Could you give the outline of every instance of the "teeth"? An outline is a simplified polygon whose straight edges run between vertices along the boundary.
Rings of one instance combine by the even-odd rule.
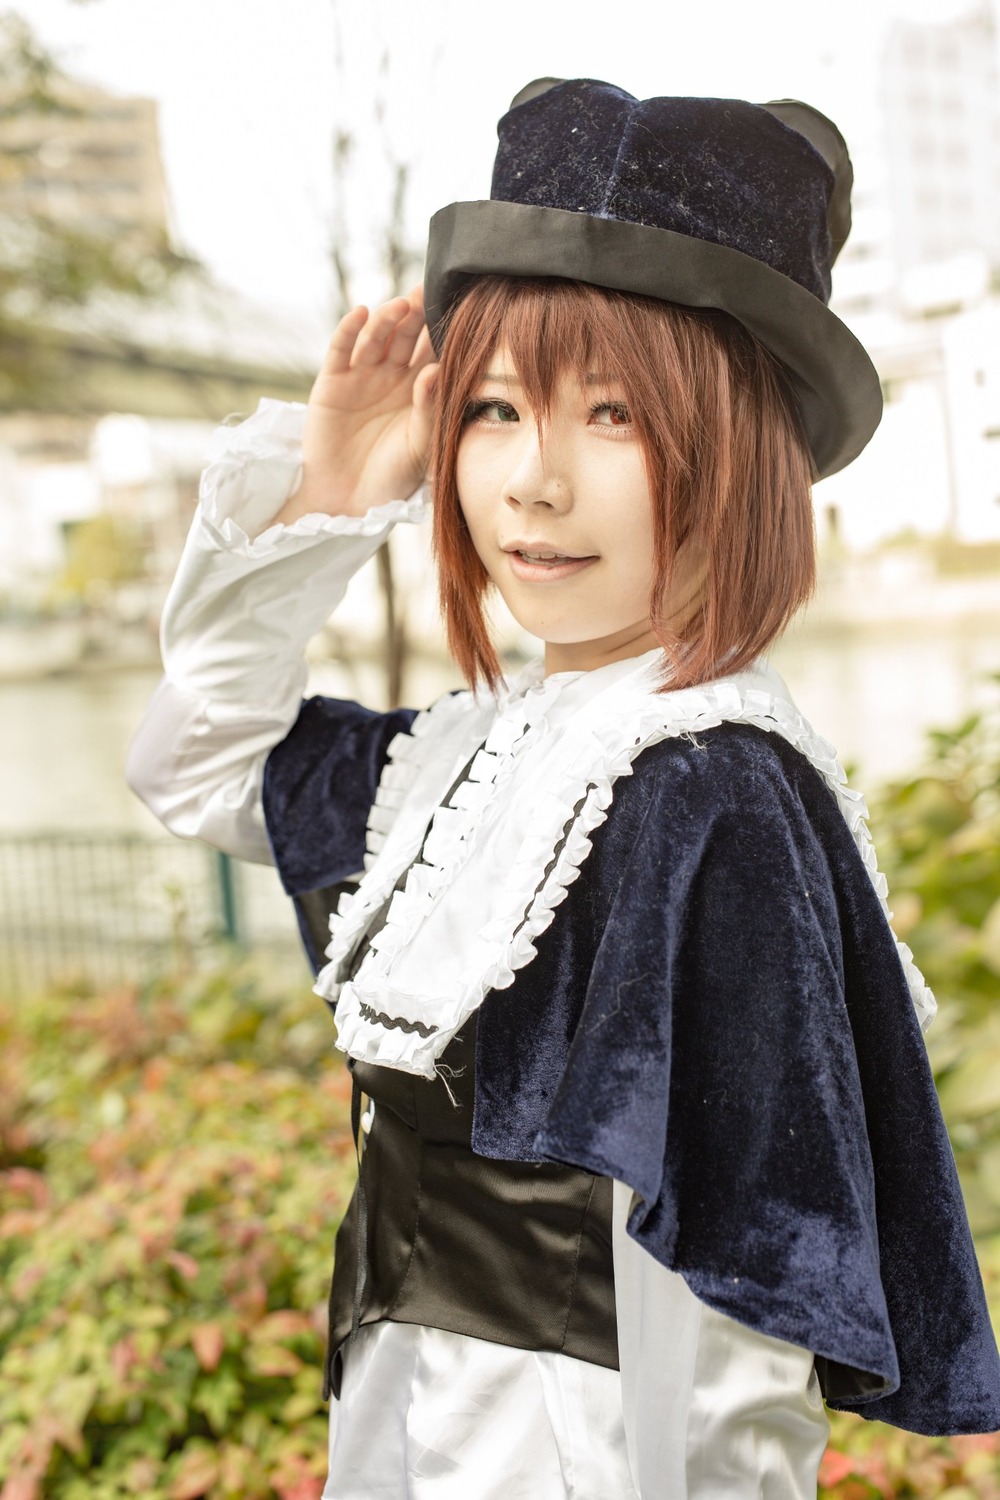
[[[567,556],[550,552],[545,552],[531,553],[522,551],[520,555],[527,560],[533,561],[574,560]]]

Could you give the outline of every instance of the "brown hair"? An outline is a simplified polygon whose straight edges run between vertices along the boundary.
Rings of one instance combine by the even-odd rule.
[[[502,674],[482,609],[490,579],[472,544],[459,502],[455,467],[467,409],[495,348],[508,348],[529,401],[543,419],[560,373],[601,370],[624,395],[643,450],[653,504],[654,584],[649,608],[653,627],[673,667],[668,688],[685,687],[743,669],[775,640],[815,587],[814,524],[810,492],[814,469],[787,377],[777,359],[731,316],[569,281],[486,276],[475,279],[451,316],[443,348],[432,459],[435,547],[441,604],[449,645],[467,680],[496,686]],[[686,542],[705,567],[705,582],[681,629],[672,629],[663,616],[678,552]]]

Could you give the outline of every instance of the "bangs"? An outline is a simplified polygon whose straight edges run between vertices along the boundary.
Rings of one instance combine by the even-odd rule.
[[[595,317],[592,290],[579,283],[552,279],[520,282],[516,298],[510,298],[508,283],[500,278],[485,278],[469,320],[468,334],[483,352],[478,369],[468,368],[472,384],[477,384],[486,373],[491,357],[501,350],[508,351],[518,377],[535,412],[547,418],[554,389],[562,376],[569,373],[582,383],[589,374],[621,381],[622,375],[617,321]]]

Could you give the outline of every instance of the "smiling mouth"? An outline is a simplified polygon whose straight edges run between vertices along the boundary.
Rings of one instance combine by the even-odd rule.
[[[549,548],[508,547],[503,549],[509,560],[508,565],[513,577],[527,584],[551,584],[574,577],[599,560],[596,555],[565,554]]]
[[[526,562],[550,565],[554,564],[592,560],[592,555],[578,554],[565,554],[549,549],[531,549],[516,547],[503,548],[510,555],[518,557]]]

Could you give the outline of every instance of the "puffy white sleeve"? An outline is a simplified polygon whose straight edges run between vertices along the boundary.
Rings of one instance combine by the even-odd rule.
[[[818,1470],[830,1430],[811,1351],[756,1332],[699,1301],[680,1275],[662,1266],[626,1233],[632,1189],[614,1182],[613,1247],[622,1396],[627,1451],[635,1490],[641,1500],[816,1500]]]
[[[220,428],[213,439],[199,491],[199,504],[163,614],[160,637],[164,674],[131,744],[126,766],[127,783],[172,833],[204,841],[239,858],[262,863],[273,861],[260,805],[264,764],[271,749],[285,737],[297,717],[307,676],[305,647],[342,599],[351,576],[373,555],[397,522],[421,520],[427,510],[423,496],[387,502],[358,517],[307,514],[289,525],[268,525],[298,483],[306,406],[264,399],[255,414],[238,426]]]

